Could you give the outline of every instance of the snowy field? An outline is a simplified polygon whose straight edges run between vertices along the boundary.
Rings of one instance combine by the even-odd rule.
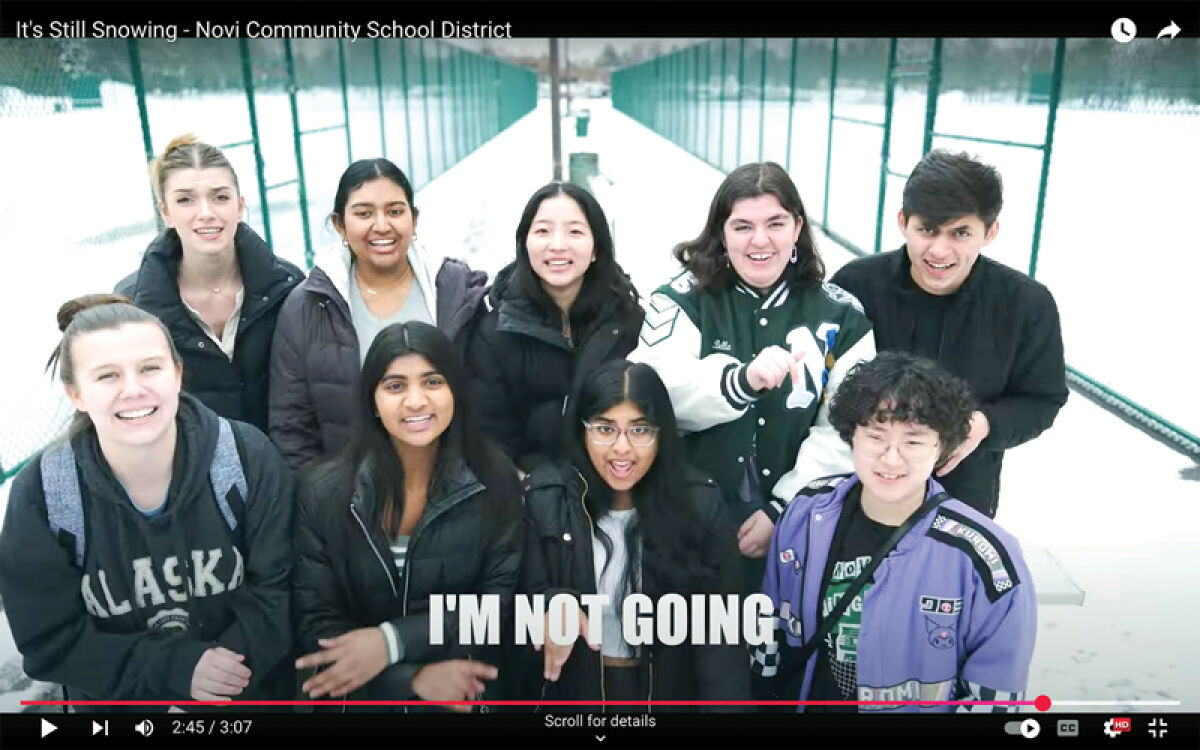
[[[1095,711],[1200,710],[1200,644],[1193,638],[1200,615],[1200,592],[1193,582],[1200,558],[1194,532],[1200,522],[1200,471],[1191,463],[1073,393],[1053,428],[1037,440],[1008,453],[998,520],[1019,537],[1027,553],[1059,563],[1047,573],[1067,577],[1084,593],[1082,605],[1044,605],[1039,608],[1039,632],[1028,694],[1046,694],[1056,701],[1116,701]],[[618,259],[644,295],[674,273],[669,248],[697,234],[722,173],[610,108],[607,101],[575,101],[572,107],[590,110],[591,134],[577,139],[572,117],[563,120],[563,174],[567,174],[569,152],[597,152],[602,179],[593,185],[614,226]],[[543,101],[537,110],[417,192],[420,238],[425,245],[494,273],[515,255],[515,225],[525,201],[551,174],[549,102]],[[1109,306],[1088,300],[1129,269],[1129,237],[1156,232],[1183,243],[1182,208],[1159,223],[1134,212],[1127,223],[1104,220],[1114,213],[1105,203],[1087,201],[1077,214],[1050,204],[1043,247],[1043,277],[1063,308],[1069,362],[1098,340],[1096,353],[1113,351]],[[4,371],[4,393],[23,395],[2,409],[5,427],[41,416],[53,398],[38,369],[54,342],[53,311],[64,298],[110,285],[132,268],[150,233],[102,249],[60,241],[61,256],[10,252],[12,279],[66,267],[52,294],[9,295],[4,302],[8,319],[26,321],[12,332],[23,368]],[[1184,272],[1155,275],[1155,283],[1174,291],[1151,293],[1167,324],[1143,333],[1129,366],[1142,363],[1151,336],[1173,342],[1165,356],[1180,372],[1193,355],[1178,345],[1188,337]],[[20,710],[19,701],[46,693],[47,687],[24,679],[6,624],[0,620],[0,711]],[[145,209],[150,199],[137,165],[141,159],[136,127],[120,167],[86,189],[111,193],[124,184]],[[1154,385],[1162,413],[1194,408],[1181,376]],[[1183,201],[1195,184],[1163,176],[1161,190],[1144,189],[1146,203]],[[811,215],[820,216],[819,180],[794,157],[792,166]],[[1112,113],[1062,113],[1058,148],[1067,150],[1068,126],[1081,133]],[[1003,261],[1020,255],[1019,217],[1013,218],[992,248]],[[1174,269],[1197,263],[1181,245],[1161,244],[1154,249]],[[853,256],[827,238],[817,238],[830,273]],[[1082,168],[1077,191],[1104,189],[1094,167]],[[47,208],[43,227],[26,227],[31,242],[63,223]],[[336,178],[344,159],[344,141],[323,167]],[[293,260],[303,259],[299,246],[277,242],[277,252]],[[115,224],[101,211],[87,218],[98,232]],[[1051,274],[1047,248],[1054,244],[1062,271]],[[1058,167],[1050,178],[1055,185],[1077,179]],[[273,224],[295,223],[296,213],[272,213]],[[1012,196],[1006,209],[1019,214],[1022,196]],[[1196,144],[1178,144],[1187,158],[1195,158]],[[899,238],[884,232],[884,246],[899,245]],[[1101,279],[1083,272],[1094,265],[1106,273]],[[860,199],[874,207],[873,188]],[[317,243],[333,239],[329,232],[315,236]],[[1166,707],[1138,704],[1165,700]],[[884,213],[895,216],[894,200]]]

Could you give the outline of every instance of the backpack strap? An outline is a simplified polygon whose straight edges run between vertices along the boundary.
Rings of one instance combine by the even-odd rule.
[[[242,510],[249,501],[248,486],[234,433],[228,420],[222,417],[219,421],[218,439],[209,472],[211,485],[221,512],[229,528],[236,538],[240,539],[239,516],[232,505],[234,501],[242,505]],[[236,487],[238,495],[231,494]]]
[[[74,453],[69,440],[42,453],[40,464],[41,478],[49,526],[56,537],[65,532],[73,537],[75,562],[79,567],[83,567],[85,546],[85,528],[81,494]]]
[[[57,537],[65,532],[73,538],[75,563],[83,568],[86,541],[84,516],[81,493],[74,454],[70,442],[65,442],[44,452],[39,463],[49,528]],[[218,439],[209,473],[211,485],[221,513],[236,539],[240,539],[239,516],[249,501],[248,487],[235,436],[228,420],[220,417]],[[235,511],[234,502],[241,506]]]

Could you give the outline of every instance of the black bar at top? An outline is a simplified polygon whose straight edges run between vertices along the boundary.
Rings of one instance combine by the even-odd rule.
[[[1130,18],[1138,27],[1138,38],[1151,40],[1172,21],[1181,28],[1179,38],[1200,36],[1200,4],[1194,0],[986,0],[966,2],[943,0],[738,0],[637,0],[588,0],[572,2],[372,2],[278,2],[267,0],[243,0],[239,2],[155,3],[120,0],[94,4],[17,0],[5,0],[0,13],[0,36],[17,36],[18,23],[31,21],[46,27],[53,21],[81,20],[114,24],[177,24],[180,39],[194,38],[196,22],[240,23],[245,37],[247,24],[359,24],[435,24],[434,38],[456,38],[443,34],[442,23],[509,25],[507,33],[514,37],[650,38],[655,37],[849,37],[1106,38],[1116,18]]]

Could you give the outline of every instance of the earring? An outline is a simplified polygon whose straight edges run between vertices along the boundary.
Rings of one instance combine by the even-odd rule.
[[[794,245],[792,254],[790,259],[790,263],[794,264],[798,262],[798,246]]]
[[[376,409],[374,412],[374,417],[378,418],[381,416],[379,411]]]

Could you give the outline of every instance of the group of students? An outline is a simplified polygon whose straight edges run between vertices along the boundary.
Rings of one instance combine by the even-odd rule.
[[[188,135],[171,142],[151,172],[166,228],[116,291],[66,302],[58,313],[62,339],[51,360],[78,414],[66,437],[33,458],[14,480],[0,542],[0,596],[28,676],[62,684],[70,699],[171,701],[324,698],[343,711],[347,700],[720,700],[1000,700],[1025,690],[1036,627],[1035,596],[1018,543],[994,522],[1002,451],[1048,428],[1066,395],[1056,310],[1045,287],[978,255],[999,228],[1000,176],[966,156],[932,151],[912,173],[899,217],[906,248],[848,264],[829,284],[802,202],[787,172],[773,162],[739,166],[720,184],[699,237],[673,249],[684,271],[642,301],[618,263],[604,212],[587,190],[553,182],[531,196],[517,226],[515,259],[492,280],[458,260],[439,260],[416,241],[418,213],[407,176],[385,158],[356,161],[342,174],[330,219],[342,242],[322,252],[308,275],[278,257],[246,223],[236,176],[221,151]],[[633,594],[767,594],[778,633],[753,651],[744,643],[629,645],[621,632],[621,601]],[[588,641],[584,612],[575,644],[460,644],[457,611],[431,613],[431,594],[497,594],[507,622],[516,595],[607,594],[599,643]]]

